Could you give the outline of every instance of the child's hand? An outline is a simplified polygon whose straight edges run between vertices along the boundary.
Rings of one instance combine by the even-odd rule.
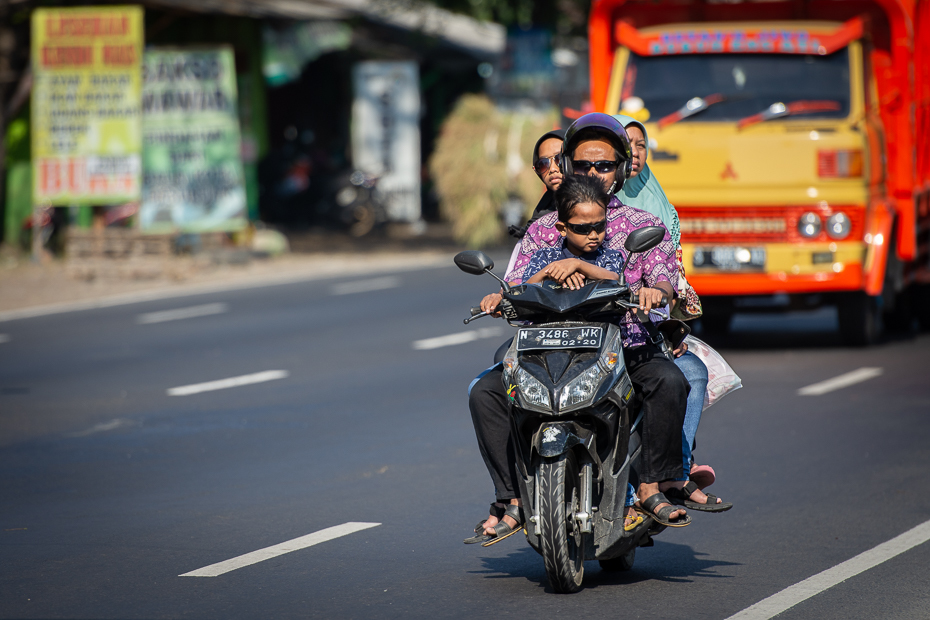
[[[569,258],[551,263],[544,270],[547,276],[551,279],[572,290],[580,289],[584,284],[585,276],[577,271],[581,261],[578,259],[573,259]]]

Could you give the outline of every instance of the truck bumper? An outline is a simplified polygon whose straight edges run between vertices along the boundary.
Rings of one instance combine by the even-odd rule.
[[[827,243],[804,243],[800,244],[782,243],[745,244],[731,246],[765,250],[765,263],[763,267],[733,270],[725,270],[694,266],[695,249],[707,250],[707,244],[683,244],[683,261],[689,281],[699,295],[717,295],[732,296],[832,292],[862,290],[866,288],[864,269],[868,245],[860,241],[846,241]]]

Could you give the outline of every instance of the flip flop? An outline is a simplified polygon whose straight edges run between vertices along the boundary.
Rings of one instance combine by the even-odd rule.
[[[628,532],[634,530],[642,524],[644,520],[642,515],[637,512],[634,512],[634,515],[624,515],[624,521],[629,518],[633,518],[635,515],[635,518],[632,523],[624,525],[624,531]]]
[[[475,536],[464,540],[464,544],[472,544],[485,542],[493,538],[493,537],[484,533],[484,524],[488,521],[486,519],[479,522],[474,528]],[[493,516],[499,520],[502,518],[505,513],[505,508],[499,506],[495,503],[491,503],[490,516]]]
[[[704,465],[692,465],[689,475],[690,480],[694,482],[701,491],[715,482],[715,471],[710,466]]]
[[[707,499],[707,503],[701,503],[690,500],[690,497],[694,492],[699,490],[698,485],[692,481],[688,481],[681,490],[674,487],[665,490],[667,496],[674,504],[698,511],[711,512],[724,512],[732,508],[733,504],[726,502],[717,503],[718,498],[712,494],[706,494]]]
[[[658,524],[670,527],[685,527],[691,523],[691,517],[688,515],[680,516],[673,521],[669,520],[669,515],[677,510],[674,506],[670,505],[655,511],[656,506],[664,503],[669,504],[673,504],[661,491],[647,498],[641,502],[641,506],[634,507],[638,512],[646,516],[652,517]]]
[[[488,547],[501,541],[523,530],[524,526],[522,507],[514,505],[508,505],[499,523],[494,527],[495,535],[485,542],[482,543],[482,547]],[[515,527],[511,528],[507,523],[503,521],[503,516],[508,516],[514,519],[517,523]]]

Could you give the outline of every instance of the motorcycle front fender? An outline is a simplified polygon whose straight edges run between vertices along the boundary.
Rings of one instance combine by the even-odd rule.
[[[533,447],[538,454],[543,457],[556,457],[570,450],[577,445],[582,445],[591,453],[595,434],[589,430],[570,422],[557,422],[541,425],[533,437]]]

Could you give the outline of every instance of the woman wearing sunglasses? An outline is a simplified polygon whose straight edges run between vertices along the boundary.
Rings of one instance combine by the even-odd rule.
[[[534,147],[532,159],[534,171],[543,183],[546,189],[527,224],[523,227],[509,226],[508,233],[519,240],[525,235],[526,231],[539,217],[555,210],[553,195],[561,183],[563,176],[560,167],[562,142],[566,131],[559,129],[555,129],[544,134],[538,139]]]

